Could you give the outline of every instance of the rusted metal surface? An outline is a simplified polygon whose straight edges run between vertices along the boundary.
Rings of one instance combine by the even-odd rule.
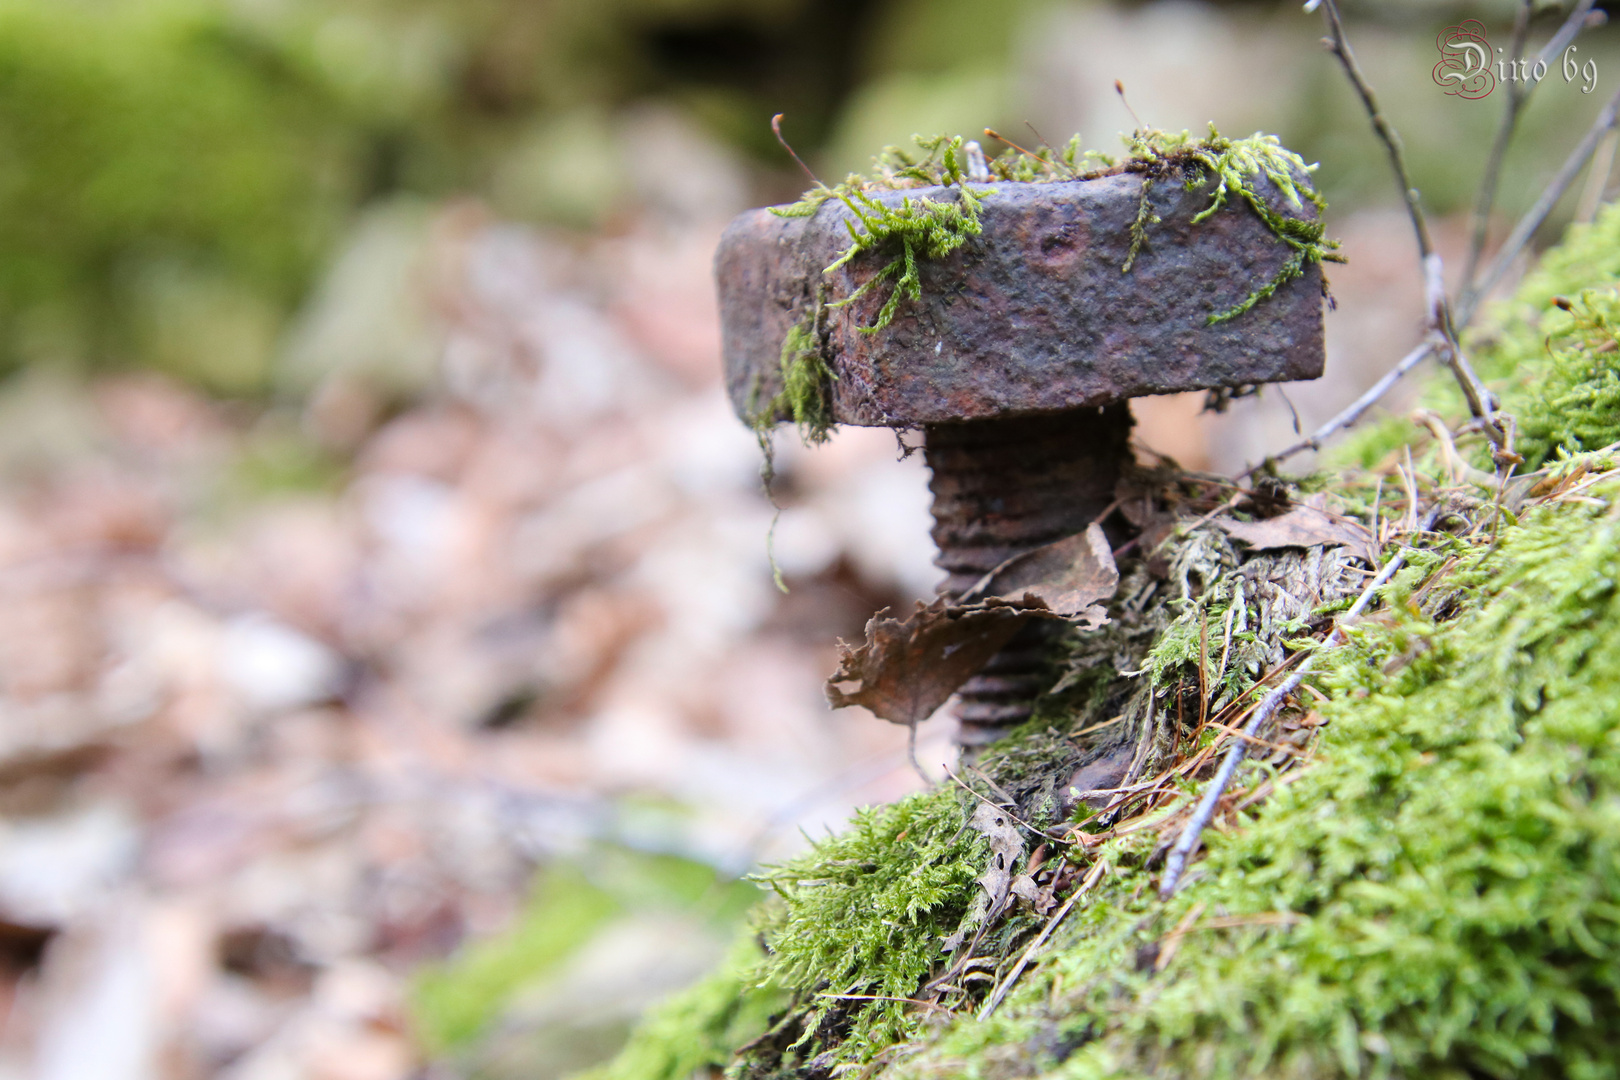
[[[1112,502],[1120,465],[1127,457],[1131,421],[1128,405],[1118,404],[1102,408],[1084,408],[1057,415],[932,425],[925,428],[925,456],[932,473],[935,562],[947,574],[938,591],[952,597],[960,596],[986,573],[1015,556],[1084,530]],[[1028,717],[1034,697],[1046,689],[1045,662],[1054,627],[1050,622],[1030,623],[960,690],[956,712],[963,725],[963,743],[985,742]]]
[[[833,414],[840,424],[904,426],[1054,412],[1176,391],[1318,377],[1323,365],[1321,275],[1316,265],[1249,312],[1211,327],[1208,316],[1232,308],[1275,274],[1290,252],[1240,199],[1195,227],[1190,219],[1210,203],[1208,190],[1160,180],[1149,191],[1155,221],[1130,272],[1122,272],[1141,195],[1141,177],[1125,174],[1088,181],[993,184],[983,203],[983,233],[943,260],[921,262],[922,297],[902,303],[891,326],[866,334],[889,292],[885,281],[850,306],[823,309],[822,352],[836,376]],[[780,346],[788,330],[816,308],[850,295],[888,260],[882,253],[866,254],[830,275],[822,273],[849,243],[849,210],[833,199],[808,218],[786,219],[758,209],[741,215],[728,227],[716,256],[728,390],[739,414],[747,417],[780,388]],[[878,196],[881,200],[957,198],[955,188],[932,188]],[[1283,198],[1262,179],[1256,185],[1281,207]]]
[[[810,218],[786,219],[757,209],[732,221],[716,255],[728,390],[737,413],[748,420],[781,389],[780,346],[794,324],[814,325],[822,357],[834,373],[833,417],[843,424],[924,428],[943,595],[959,596],[984,574],[1013,556],[1082,531],[1110,504],[1121,463],[1128,458],[1129,397],[1318,377],[1323,367],[1322,278],[1316,265],[1244,314],[1210,327],[1209,316],[1231,309],[1274,276],[1291,253],[1240,200],[1195,226],[1191,219],[1209,204],[1209,192],[1166,180],[1150,188],[1152,220],[1131,271],[1123,273],[1142,192],[1142,177],[1124,174],[1097,180],[1038,184],[996,183],[983,202],[983,232],[948,258],[920,263],[922,297],[902,303],[889,327],[866,334],[893,287],[886,281],[846,307],[829,306],[855,293],[894,253],[874,252],[826,275],[849,242],[850,211],[831,200]],[[1053,623],[1030,623],[958,693],[964,744],[985,743],[1026,718],[1044,683]],[[884,201],[958,198],[956,190],[936,188],[877,196]],[[1280,206],[1282,196],[1265,180],[1255,186]]]

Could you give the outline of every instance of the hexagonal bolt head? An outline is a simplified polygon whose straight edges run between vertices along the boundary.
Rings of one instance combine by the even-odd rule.
[[[1111,502],[1120,466],[1128,455],[1129,397],[1314,378],[1324,369],[1322,277],[1315,263],[1244,314],[1210,325],[1211,317],[1235,307],[1278,272],[1291,252],[1234,192],[1227,208],[1194,225],[1191,220],[1210,203],[1210,189],[1161,180],[1152,186],[1144,240],[1129,272],[1124,271],[1141,202],[1142,177],[1126,173],[1093,180],[983,185],[982,234],[943,259],[921,263],[921,298],[902,302],[890,326],[869,333],[892,283],[882,282],[846,306],[831,307],[871,280],[888,259],[876,253],[824,274],[849,244],[850,210],[831,199],[809,218],[783,218],[761,209],[744,213],[728,226],[716,255],[727,387],[738,414],[748,421],[781,390],[781,347],[791,327],[814,324],[814,341],[832,373],[831,412],[836,423],[923,429],[935,500],[937,563],[949,573],[940,591],[952,595],[1005,558],[1080,531]],[[1015,641],[960,696],[967,741],[981,741],[1028,714],[1040,652],[1038,643]],[[960,198],[954,187],[879,193],[878,201]],[[1284,199],[1263,177],[1254,186],[1277,207]]]

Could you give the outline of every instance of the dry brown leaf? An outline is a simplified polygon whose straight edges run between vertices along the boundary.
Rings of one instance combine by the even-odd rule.
[[[1012,869],[1025,852],[1022,837],[1010,813],[988,803],[980,803],[971,820],[972,827],[989,841],[990,851],[985,872],[977,880],[987,894],[992,915],[998,912],[1006,902],[1012,882]]]
[[[1314,496],[1277,517],[1251,522],[1242,522],[1224,515],[1215,519],[1215,523],[1234,538],[1258,551],[1292,547],[1347,546],[1353,554],[1374,566],[1378,564],[1378,544],[1369,529],[1359,523],[1326,509],[1321,496]]]
[[[1117,590],[1119,577],[1108,540],[1100,526],[1093,522],[1086,531],[1057,541],[1007,561],[992,574],[985,592],[992,597],[1036,599],[1053,613],[1092,629],[1107,622],[1106,610],[1098,603],[1112,597]]]
[[[1030,616],[1030,612],[1007,606],[954,607],[942,598],[926,605],[919,601],[913,614],[905,620],[887,617],[889,608],[882,609],[867,622],[865,643],[852,647],[840,641],[840,666],[824,687],[829,703],[836,708],[860,704],[882,719],[901,724],[921,723],[946,702],[952,693],[981,669],[1007,643]]]
[[[989,923],[999,916],[1013,892],[1014,884],[1012,869],[1025,854],[1024,842],[1012,816],[998,807],[986,802],[979,805],[970,819],[970,826],[988,841],[990,849],[985,871],[977,880],[983,889],[972,908],[953,933],[942,940],[942,948],[946,953],[955,952],[975,926]],[[1027,875],[1020,875],[1019,881],[1028,880]]]
[[[1108,622],[1106,611],[1098,602],[1112,597],[1118,586],[1118,573],[1103,531],[1094,523],[1086,532],[1049,544],[1008,561],[987,577],[976,592],[992,592],[987,598],[969,605],[953,605],[943,598],[926,605],[919,601],[913,613],[905,619],[890,617],[886,608],[867,621],[865,641],[853,647],[840,641],[840,667],[825,685],[827,699],[836,708],[861,704],[882,719],[901,724],[922,723],[994,656],[1029,618],[1063,619],[1092,630]]]

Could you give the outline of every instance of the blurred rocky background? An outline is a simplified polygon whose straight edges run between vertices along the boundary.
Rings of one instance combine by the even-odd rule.
[[[853,637],[872,611],[932,593],[925,470],[884,431],[847,430],[813,453],[780,435],[775,552],[790,591],[773,587],[759,449],[721,396],[709,256],[728,216],[804,186],[769,134],[771,114],[821,175],[835,178],[916,131],[1038,131],[1110,151],[1133,122],[1112,89],[1122,79],[1135,112],[1153,126],[1274,131],[1314,161],[1351,263],[1334,269],[1328,377],[1201,415],[1201,395],[1138,402],[1139,442],[1192,468],[1234,471],[1334,413],[1416,341],[1423,304],[1412,244],[1378,146],[1299,3],[898,0],[0,0],[0,1078],[50,1080],[557,1078],[609,1055],[639,1010],[713,963],[755,890],[740,877],[867,804],[918,786],[901,732],[855,709],[832,714],[820,696],[836,636]],[[1397,125],[1453,266],[1500,102],[1447,98],[1430,79],[1438,28],[1474,16],[1505,44],[1513,3],[1347,3],[1362,60]],[[1503,185],[1502,220],[1528,205],[1620,77],[1620,48],[1606,28],[1580,40],[1600,74],[1592,95],[1554,73],[1534,101]],[[1605,195],[1612,146],[1548,227],[1547,240]],[[924,768],[951,758],[949,719],[920,732]]]

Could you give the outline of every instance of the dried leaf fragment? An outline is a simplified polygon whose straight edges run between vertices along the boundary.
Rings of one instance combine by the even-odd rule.
[[[1013,888],[1013,868],[1025,854],[1023,839],[1011,814],[989,803],[980,803],[969,821],[970,826],[987,840],[990,848],[985,871],[977,880],[984,890],[956,930],[942,941],[943,951],[954,952],[959,948],[973,927],[988,924],[997,918],[1005,908]]]
[[[1036,599],[1053,613],[1091,628],[1101,627],[1107,620],[1106,611],[1099,605],[1117,592],[1119,576],[1107,538],[1100,526],[1094,522],[1083,532],[1064,538],[1008,560],[990,575],[985,592],[992,597]]]
[[[952,693],[981,669],[1006,644],[1029,617],[1028,612],[1008,606],[953,607],[943,597],[926,606],[919,601],[913,614],[904,620],[888,617],[887,607],[868,620],[865,643],[852,647],[840,641],[840,666],[824,687],[829,702],[835,709],[860,704],[882,719],[908,725],[922,722],[947,701]]]
[[[1112,597],[1118,586],[1118,573],[1105,535],[1094,523],[1086,531],[1015,557],[985,577],[969,595],[991,594],[973,604],[952,604],[944,597],[926,605],[919,601],[910,617],[899,619],[882,610],[868,620],[864,642],[854,647],[840,641],[840,666],[825,686],[828,701],[836,708],[860,704],[887,721],[908,725],[924,721],[994,656],[1029,618],[1063,619],[1092,630],[1107,623],[1107,612],[1100,602]]]
[[[1375,567],[1378,563],[1378,544],[1369,529],[1359,523],[1327,509],[1321,495],[1310,498],[1277,517],[1251,522],[1243,522],[1224,515],[1215,519],[1215,523],[1231,536],[1255,550],[1260,551],[1291,547],[1342,546]]]

